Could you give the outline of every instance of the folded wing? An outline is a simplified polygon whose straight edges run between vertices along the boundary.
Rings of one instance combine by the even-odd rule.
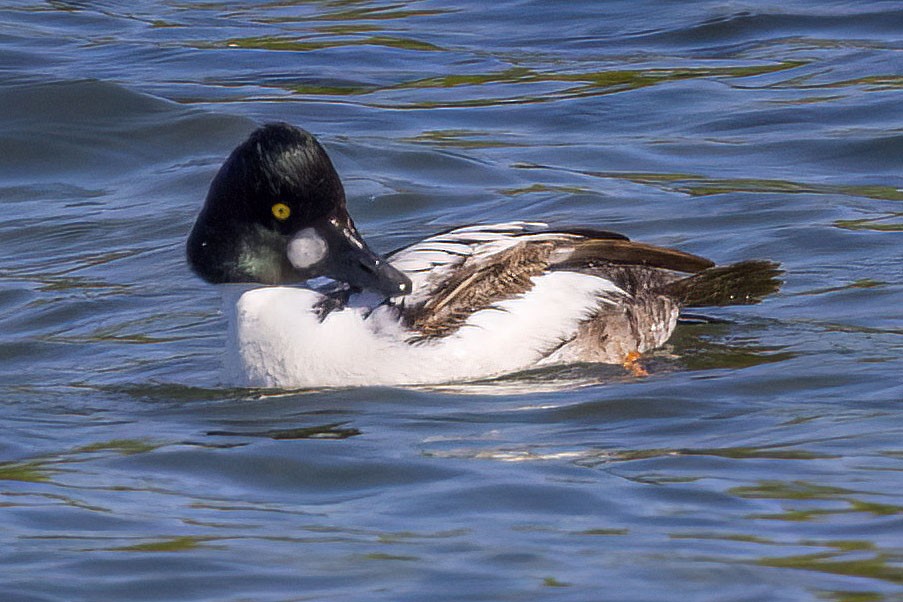
[[[475,312],[492,307],[502,301],[528,293],[534,286],[533,278],[552,271],[570,271],[606,279],[607,268],[612,268],[612,274],[623,275],[627,266],[633,266],[645,272],[664,272],[658,282],[664,284],[679,279],[664,273],[677,272],[696,274],[714,266],[713,262],[701,257],[679,251],[631,241],[621,234],[586,228],[564,228],[551,230],[546,224],[531,222],[512,223],[465,227],[439,234],[391,254],[388,259],[397,268],[407,273],[414,281],[414,291],[402,302],[405,324],[423,338],[440,337],[453,333]],[[607,295],[631,296],[634,292],[620,288],[615,281]],[[600,303],[616,301],[600,298]]]

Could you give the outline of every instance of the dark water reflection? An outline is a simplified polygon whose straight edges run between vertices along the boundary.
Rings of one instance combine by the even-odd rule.
[[[461,3],[344,2],[68,2],[0,3],[0,204],[0,517],[0,600],[251,600],[350,599],[891,600],[901,595],[901,424],[903,325],[901,58],[902,11],[896,2],[750,3],[679,2]],[[218,293],[189,274],[182,257],[182,243],[210,179],[227,152],[260,121],[289,120],[321,136],[347,184],[350,209],[370,241],[384,251],[447,227],[475,221],[530,219],[601,227],[730,262],[755,256],[779,259],[786,270],[784,291],[762,305],[712,311],[715,320],[681,326],[667,347],[646,358],[650,377],[637,378],[616,367],[569,366],[465,385],[402,390],[238,391],[218,386],[223,337]]]

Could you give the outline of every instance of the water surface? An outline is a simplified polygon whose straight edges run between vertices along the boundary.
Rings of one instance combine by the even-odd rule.
[[[0,232],[0,599],[17,601],[134,600],[282,601],[344,597],[356,600],[892,600],[903,595],[901,407],[903,363],[903,176],[903,11],[897,2],[610,2],[398,3],[339,0],[314,2],[0,2]],[[182,245],[213,174],[229,151],[258,123],[288,120],[320,136],[346,183],[350,210],[370,243],[385,251],[444,228],[479,221],[533,219],[606,228],[728,262],[761,256],[779,260],[787,271],[784,291],[761,305],[717,310],[726,323],[681,327],[667,347],[646,360],[651,376],[637,379],[614,367],[572,366],[462,387],[285,392],[227,390],[219,385],[224,332],[217,290],[189,274]]]

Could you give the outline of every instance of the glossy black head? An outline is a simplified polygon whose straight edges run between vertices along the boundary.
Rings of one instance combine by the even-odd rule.
[[[310,133],[286,124],[270,124],[259,129],[233,151],[212,182],[205,202],[187,242],[188,261],[194,271],[210,283],[231,283],[289,284],[324,275],[345,282],[355,288],[372,289],[393,296],[410,292],[410,280],[371,251],[362,240],[346,210],[344,189],[333,165],[323,148]]]

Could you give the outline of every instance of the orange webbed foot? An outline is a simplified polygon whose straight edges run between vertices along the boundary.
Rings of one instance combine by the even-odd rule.
[[[640,363],[641,355],[639,352],[634,351],[627,354],[621,364],[635,377],[642,377],[649,376],[649,374],[646,370]]]

